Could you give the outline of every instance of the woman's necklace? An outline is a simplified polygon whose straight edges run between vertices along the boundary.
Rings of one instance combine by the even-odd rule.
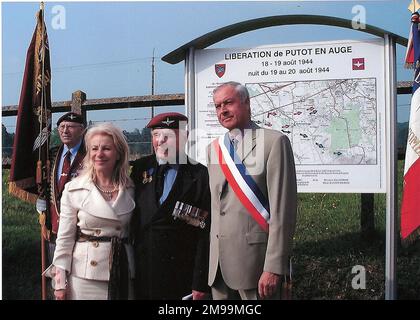
[[[101,188],[100,188],[98,184],[94,183],[98,190],[102,193],[104,197],[107,201],[111,201],[113,196],[113,193],[117,191],[118,189],[118,187],[116,187],[112,190],[104,190]]]

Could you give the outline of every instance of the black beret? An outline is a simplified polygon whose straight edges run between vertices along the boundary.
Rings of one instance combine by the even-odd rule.
[[[65,121],[68,122],[72,122],[79,123],[85,125],[85,123],[81,115],[73,112],[69,112],[61,116],[57,121],[57,126],[59,126],[61,122]]]
[[[180,122],[188,122],[188,118],[184,115],[179,113],[174,112],[170,112],[168,113],[164,113],[157,115],[150,120],[146,127],[149,128],[156,129],[154,128],[159,128],[180,129]]]

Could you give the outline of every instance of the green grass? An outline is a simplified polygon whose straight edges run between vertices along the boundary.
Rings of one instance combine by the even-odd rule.
[[[379,299],[383,298],[384,286],[384,255],[385,251],[384,242],[385,235],[383,231],[385,220],[385,206],[376,206],[378,210],[375,210],[375,224],[378,231],[367,241],[362,238],[360,232],[360,194],[299,194],[299,202],[298,221],[295,239],[294,260],[295,298],[300,299]],[[351,268],[356,265],[363,265],[366,270],[366,290],[354,290],[351,285],[354,275]],[[375,204],[382,200],[375,197]]]
[[[360,231],[360,194],[299,194],[298,215],[293,262],[294,277],[293,282],[293,299],[361,299],[374,300],[385,298],[385,217],[386,213],[385,194],[376,194],[374,207],[375,233],[369,237],[362,237]],[[32,205],[25,204],[8,195],[6,182],[8,171],[3,170],[3,299],[40,299],[40,240],[37,214]],[[420,264],[419,245],[403,250],[398,244],[397,274],[399,299],[420,299]],[[356,265],[364,266],[366,271],[366,289],[352,289],[352,279],[357,274],[352,274],[352,268]],[[398,163],[399,191],[401,191],[402,161]]]
[[[2,265],[3,299],[7,300],[26,299],[41,299],[41,286],[40,229],[38,221],[38,215],[34,206],[26,203],[14,197],[10,196],[8,192],[7,181],[9,174],[9,170],[3,170],[2,219],[2,244],[3,248]]]
[[[385,299],[385,245],[386,211],[386,194],[374,194],[374,205],[375,233],[367,237],[362,237],[360,230],[360,194],[299,194],[297,229],[295,234],[294,261],[294,299]],[[397,294],[399,299],[420,299],[420,259],[418,246],[413,246],[408,249],[401,248],[398,240],[397,251]],[[352,274],[352,268],[357,265],[364,266],[366,271],[366,289],[356,290],[352,288],[352,279],[356,274]],[[398,204],[401,200],[403,163],[401,160],[398,164],[398,187],[399,193]]]

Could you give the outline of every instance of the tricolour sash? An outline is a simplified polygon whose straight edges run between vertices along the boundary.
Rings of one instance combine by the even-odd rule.
[[[245,166],[234,151],[228,138],[227,133],[224,137],[222,136],[218,139],[214,140],[213,145],[215,149],[220,167],[225,176],[226,179],[240,201],[254,219],[261,227],[264,231],[268,232],[268,224],[270,217],[268,201],[255,182],[248,173]]]

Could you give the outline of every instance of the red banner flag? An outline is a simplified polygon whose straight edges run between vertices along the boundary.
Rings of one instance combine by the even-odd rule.
[[[25,201],[35,203],[38,197],[46,200],[47,194],[47,185],[49,177],[48,153],[49,149],[49,135],[51,131],[51,106],[50,83],[51,79],[49,47],[47,32],[43,17],[43,8],[37,14],[37,24],[27,52],[25,68],[19,103],[10,174],[9,181],[9,192]]]
[[[412,21],[409,44],[407,48],[406,61],[407,65],[415,67],[415,75],[413,83],[413,93],[411,101],[411,107],[409,125],[409,129],[405,160],[403,194],[401,209],[401,236],[403,245],[407,245],[414,242],[420,235],[420,208],[419,204],[420,196],[420,88],[420,42],[419,19],[419,15],[416,11],[412,16]]]

